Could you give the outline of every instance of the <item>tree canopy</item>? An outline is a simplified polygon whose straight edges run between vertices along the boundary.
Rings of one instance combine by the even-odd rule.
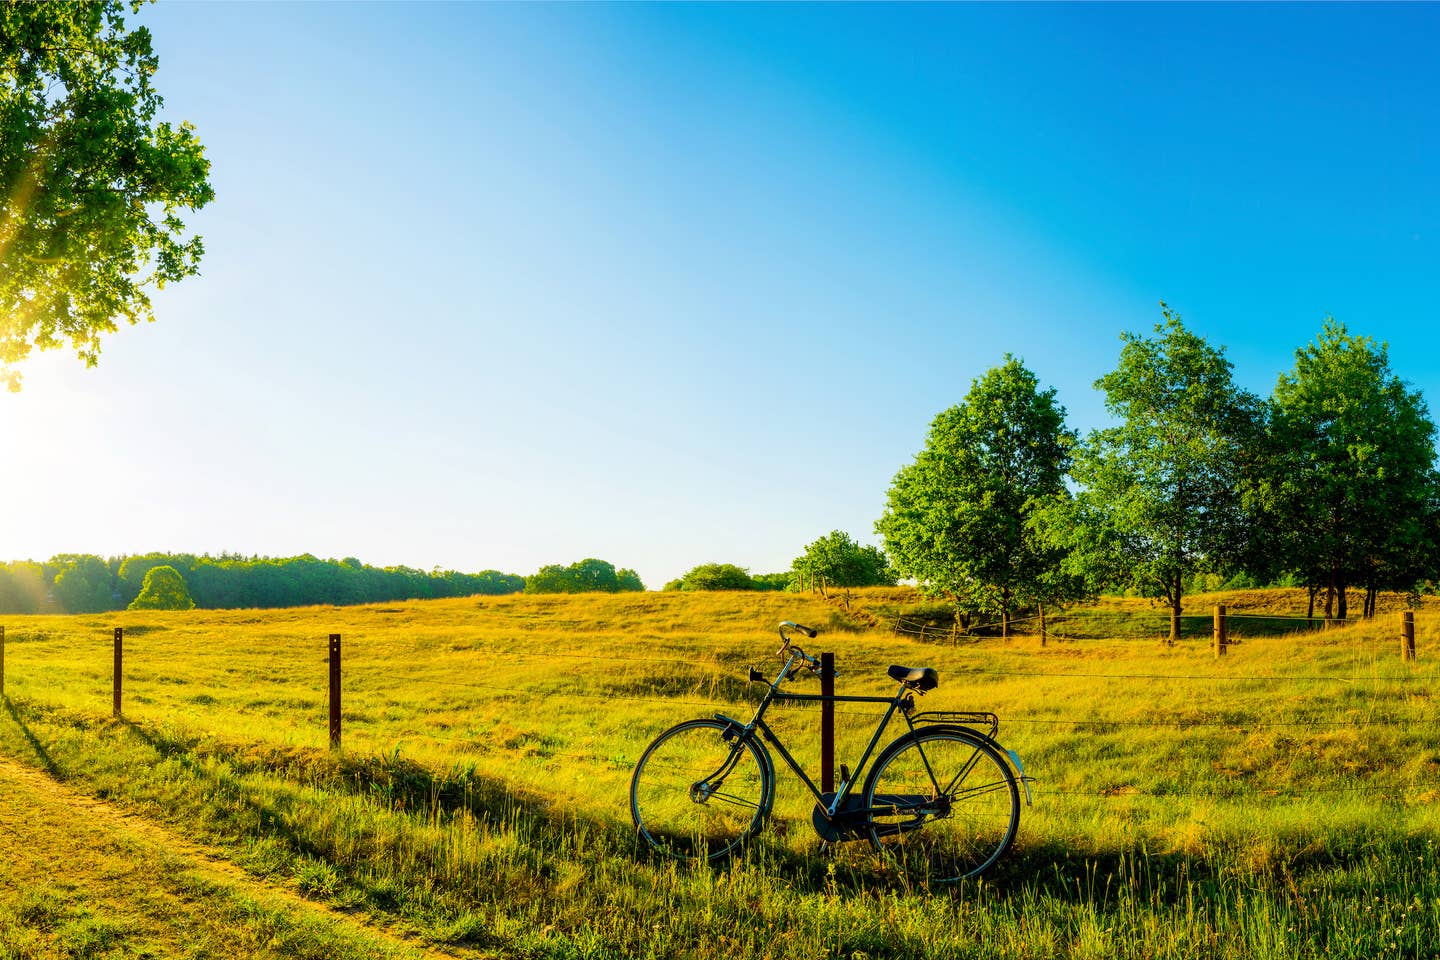
[[[1376,591],[1381,588],[1407,589],[1426,574],[1435,544],[1440,483],[1434,467],[1434,426],[1421,393],[1410,389],[1390,370],[1387,347],[1367,337],[1352,336],[1343,325],[1328,318],[1317,340],[1297,351],[1295,368],[1279,377],[1272,399],[1270,459],[1255,489],[1258,514],[1279,554],[1279,566],[1310,585],[1312,602],[1317,590],[1325,590],[1325,615],[1347,617],[1347,587],[1358,584],[1366,589],[1364,613],[1373,616]]]
[[[858,587],[896,584],[898,578],[884,552],[877,547],[859,544],[847,533],[837,529],[807,545],[804,553],[792,562],[792,583],[798,584],[804,579],[815,580],[819,578],[823,584],[841,587]]]
[[[594,558],[589,558],[567,565],[547,565],[525,579],[524,593],[568,593],[642,591],[644,586],[636,572],[628,569],[617,570],[610,562]]]
[[[68,342],[88,365],[97,362],[102,336],[115,330],[119,319],[131,323],[153,319],[149,290],[197,273],[203,247],[200,237],[188,236],[180,212],[200,209],[213,199],[208,161],[191,125],[156,121],[163,101],[151,82],[159,64],[146,28],[127,29],[120,0],[94,0],[72,3],[0,3],[0,267],[0,378],[17,390],[20,377],[13,367],[35,348],[48,349]]]
[[[1159,592],[1170,602],[1172,640],[1177,639],[1185,585],[1199,569],[1216,569],[1247,553],[1250,530],[1238,490],[1246,465],[1258,444],[1259,400],[1234,386],[1230,362],[1162,304],[1164,319],[1151,338],[1125,333],[1118,367],[1095,383],[1105,393],[1106,408],[1121,422],[1115,427],[1093,431],[1076,453],[1072,473],[1082,488],[1060,518],[1051,517],[1048,528],[1054,540],[1069,549],[1066,566],[1088,577]]]
[[[666,589],[686,591],[748,590],[754,590],[758,587],[746,569],[730,563],[706,563],[695,566],[678,580],[667,583]]]
[[[166,565],[159,565],[147,570],[140,593],[129,605],[128,610],[188,610],[194,608],[195,604],[180,573],[173,567]]]
[[[1041,390],[1037,378],[1017,358],[1007,355],[1004,362],[973,382],[963,402],[940,413],[933,422],[923,451],[897,474],[888,492],[886,509],[876,526],[899,573],[915,578],[924,591],[952,598],[962,610],[999,615],[1005,633],[1016,606],[1058,598],[1060,551],[1037,534],[1030,519],[1041,504],[1061,495],[1075,437],[1064,425],[1065,409],[1055,401],[1055,390]]]

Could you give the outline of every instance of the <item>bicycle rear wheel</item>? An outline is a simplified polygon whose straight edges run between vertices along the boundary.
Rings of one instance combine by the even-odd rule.
[[[631,780],[630,803],[633,822],[642,837],[656,850],[677,859],[719,861],[735,853],[762,825],[769,811],[773,792],[772,768],[757,742],[740,739],[734,724],[712,719],[696,719],[670,728],[653,741],[639,759]]]
[[[906,872],[929,882],[949,882],[976,876],[994,864],[1013,842],[1018,828],[1020,805],[1016,779],[1008,763],[981,737],[962,728],[920,730],[889,744],[873,767],[866,784],[864,806],[872,808],[870,834],[873,846],[891,855]]]

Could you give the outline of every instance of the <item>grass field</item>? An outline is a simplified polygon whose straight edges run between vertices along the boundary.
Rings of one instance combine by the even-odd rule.
[[[1164,614],[1142,601],[1114,601],[1086,613],[1100,637],[1041,645],[1030,636],[941,647],[866,628],[811,596],[736,593],[483,598],[363,607],[7,618],[0,779],[0,957],[244,956],[759,957],[1440,957],[1440,740],[1434,699],[1440,612],[1418,613],[1418,663],[1399,661],[1397,600],[1376,621],[1299,634],[1256,620],[1218,661],[1203,634],[1168,648],[1123,625]],[[744,858],[723,869],[683,868],[649,858],[634,839],[625,805],[630,767],[655,733],[681,719],[719,712],[747,716],[760,691],[744,683],[747,664],[773,665],[775,622],[788,617],[822,628],[809,648],[837,653],[840,693],[889,693],[885,665],[935,666],[943,680],[924,708],[996,710],[1002,739],[1038,781],[1014,850],[986,880],[935,891],[905,885],[859,846],[822,856],[810,826],[808,796],[782,775],[776,820]],[[344,750],[326,749],[326,635],[344,637]],[[813,772],[818,755],[815,708],[784,707],[770,717]],[[1265,616],[1304,614],[1304,599],[1267,592],[1195,599],[1197,614],[1214,602]],[[111,630],[126,628],[124,719],[110,719]],[[837,760],[856,755],[875,718],[848,707],[839,711]],[[852,604],[879,608],[908,598],[879,591]],[[74,855],[20,856],[36,845]]]

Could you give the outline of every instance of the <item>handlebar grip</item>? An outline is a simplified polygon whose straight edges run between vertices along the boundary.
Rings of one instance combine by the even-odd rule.
[[[808,637],[814,639],[818,634],[818,630],[799,624],[793,624],[794,627]]]

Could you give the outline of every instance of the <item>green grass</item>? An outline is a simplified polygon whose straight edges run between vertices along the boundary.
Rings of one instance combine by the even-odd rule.
[[[256,878],[464,952],[528,957],[1317,957],[1440,956],[1439,750],[1433,697],[1440,617],[1420,613],[1418,665],[1399,662],[1397,616],[1310,634],[1247,634],[1218,661],[1203,638],[1168,647],[1146,639],[1091,639],[1041,646],[1032,638],[942,647],[857,628],[830,604],[785,594],[647,594],[597,597],[519,597],[261,613],[246,611],[7,619],[7,712],[0,715],[0,751],[49,771],[72,787],[218,848]],[[636,845],[624,806],[631,765],[655,733],[681,719],[718,712],[747,716],[760,691],[743,683],[747,664],[773,665],[775,620],[813,622],[825,631],[810,647],[837,652],[841,693],[888,693],[887,663],[936,666],[943,681],[924,709],[994,709],[1002,718],[1000,736],[1038,780],[1016,847],[987,880],[940,893],[907,887],[858,847],[822,857],[808,823],[809,799],[782,773],[776,821],[742,859],[718,871],[657,862]],[[326,750],[325,636],[344,635],[345,750]],[[793,706],[772,711],[774,724],[813,772],[816,710]],[[126,718],[109,720],[110,628],[126,626]],[[856,756],[874,720],[842,708],[836,757]],[[1118,600],[1090,613],[1117,623],[1155,608]]]

